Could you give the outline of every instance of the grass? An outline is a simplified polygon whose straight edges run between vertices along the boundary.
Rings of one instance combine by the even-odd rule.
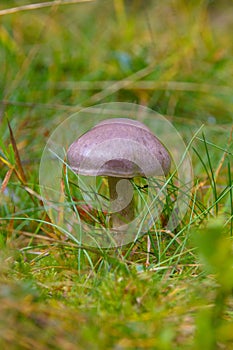
[[[157,349],[161,350],[180,349],[232,349],[233,340],[232,259],[233,214],[232,163],[233,148],[232,135],[232,78],[233,73],[232,54],[232,4],[227,1],[149,1],[145,4],[141,0],[99,1],[61,5],[57,2],[45,8],[45,1],[34,9],[30,1],[9,1],[0,1],[0,60],[1,68],[0,91],[0,187],[0,344],[2,349]],[[80,245],[72,236],[65,237],[60,225],[51,222],[43,205],[39,185],[39,163],[47,140],[55,128],[71,114],[94,104],[117,101],[143,104],[164,115],[173,124],[188,146],[195,175],[191,193],[183,192],[183,200],[188,203],[188,210],[179,225],[173,230],[166,229],[166,224],[177,197],[177,180],[173,177],[167,187],[167,196],[160,220],[149,232],[135,241],[117,249],[107,249]],[[142,184],[136,182],[135,191],[142,204],[148,189]],[[70,203],[75,211],[76,204],[70,195]],[[18,6],[31,5],[25,10]],[[72,190],[66,182],[66,191]]]

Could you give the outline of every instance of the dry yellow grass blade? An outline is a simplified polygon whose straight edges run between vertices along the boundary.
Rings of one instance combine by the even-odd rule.
[[[9,181],[14,169],[12,168],[10,168],[7,172],[1,185],[0,192],[4,192],[5,191]]]
[[[65,5],[79,3],[95,1],[93,0],[62,0],[64,1],[58,0],[54,0],[56,1],[50,1],[42,3],[38,3],[25,5],[20,6],[2,10],[0,10],[0,16],[2,16],[19,12],[24,11],[34,10],[42,8],[54,6],[59,5]]]
[[[24,183],[26,182],[26,178],[21,161],[18,150],[17,146],[12,129],[8,120],[8,126],[10,134],[10,138],[12,145],[14,153],[16,164],[17,170],[17,176],[18,176],[20,181]]]
[[[14,167],[9,161],[2,156],[0,154],[0,161],[4,164],[8,166],[8,168],[13,169]]]

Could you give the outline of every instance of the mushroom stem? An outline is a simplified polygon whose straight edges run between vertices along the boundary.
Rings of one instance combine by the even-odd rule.
[[[129,179],[122,178],[118,177],[113,177],[109,176],[108,178],[109,192],[111,204],[111,208],[112,212],[110,221],[111,227],[119,230],[122,225],[125,228],[134,218],[134,201],[133,190],[132,186],[129,182]],[[119,210],[116,208],[120,208]]]

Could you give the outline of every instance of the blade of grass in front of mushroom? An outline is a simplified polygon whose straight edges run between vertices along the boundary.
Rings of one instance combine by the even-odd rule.
[[[145,213],[138,228],[137,233],[134,240],[134,243],[138,240],[141,235],[141,231],[144,223],[149,220],[150,221],[151,221],[151,225],[152,226],[148,227],[148,232],[145,234],[147,235],[151,245],[153,249],[154,255],[156,256],[157,260],[159,260],[160,254],[160,249],[159,238],[157,232],[157,230],[155,229],[157,241],[157,245],[155,245],[155,243],[153,239],[150,231],[153,226],[156,227],[155,219],[153,214],[153,210],[151,208],[148,204],[147,193],[143,193],[139,187],[132,182],[133,185],[139,198],[140,199]],[[133,244],[129,249],[126,254],[126,258],[130,253],[132,248],[133,248]],[[147,244],[147,249],[149,254],[149,248]],[[148,218],[149,215],[149,219]]]
[[[63,184],[64,188],[65,195],[68,197],[68,204],[71,205],[74,212],[79,222],[80,237],[82,237],[83,233],[81,222],[81,219],[94,222],[96,221],[96,217],[90,210],[86,209],[79,205],[78,204],[73,197],[71,191],[69,177],[69,172],[67,171],[71,170],[71,169],[65,160],[64,160],[59,159],[62,161],[63,165],[62,179],[61,180]],[[92,259],[89,253],[88,254],[88,249],[85,249],[85,246],[82,246],[82,242],[80,239],[79,244],[79,245],[81,249],[78,250],[78,270],[80,274],[81,272],[81,266],[82,256],[86,257],[89,262],[90,266],[94,267]],[[69,234],[70,240],[74,237],[72,233]],[[97,246],[101,252],[101,247]],[[78,177],[75,173],[74,175],[78,178]]]
[[[71,185],[78,189],[80,191],[85,193],[85,195],[89,197],[90,201],[93,201],[93,196],[95,196],[95,203],[99,204],[99,208],[101,208],[100,201],[98,197],[100,196],[106,199],[105,197],[96,193],[95,189],[91,188],[90,189],[82,179],[81,176],[79,176],[75,173],[73,171],[70,167],[65,160],[63,160],[57,155],[53,152],[55,156],[59,159],[63,165],[62,177],[61,182],[61,188],[65,187],[64,188],[65,193],[63,195],[67,196],[68,200],[68,205],[71,205],[75,213],[80,224],[81,224],[80,218],[87,222],[92,223],[99,223],[104,224],[104,219],[101,215],[102,213],[105,217],[108,214],[104,211],[99,213],[99,210],[95,208],[90,205],[86,205],[83,201],[83,206],[81,200],[79,200],[79,195],[78,197],[74,196],[71,192]],[[69,170],[78,182],[76,183],[69,179]],[[64,197],[63,200],[64,202]],[[64,204],[65,206],[65,201]]]

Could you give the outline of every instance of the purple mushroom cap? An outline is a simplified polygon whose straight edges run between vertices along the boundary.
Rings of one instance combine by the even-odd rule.
[[[124,118],[115,118],[102,121],[77,139],[70,146],[67,153],[68,162],[73,171],[79,174],[93,176],[99,175],[123,178],[132,178],[136,176],[158,176],[167,175],[170,169],[171,162],[169,154],[166,149],[156,136],[152,133],[150,129],[142,123],[135,120]]]

